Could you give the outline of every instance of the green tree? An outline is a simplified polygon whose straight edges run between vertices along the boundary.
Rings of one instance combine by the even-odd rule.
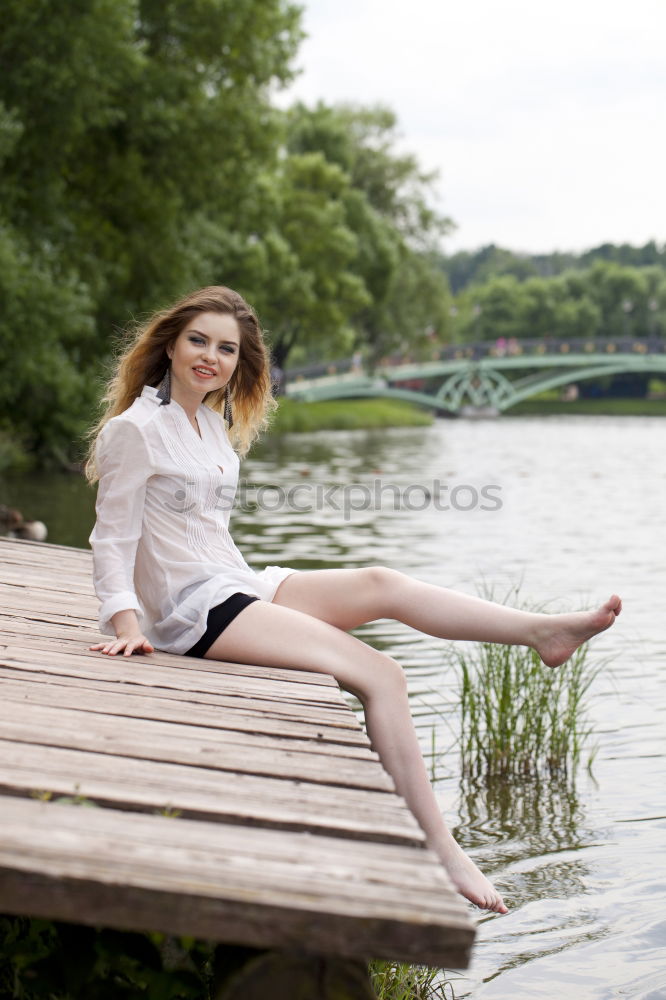
[[[299,7],[284,0],[68,0],[56,8],[49,0],[5,0],[0,11],[0,152],[4,153],[2,192],[3,259],[8,269],[1,285],[22,329],[30,317],[20,312],[34,282],[35,304],[44,299],[43,319],[68,388],[65,405],[76,425],[90,410],[87,386],[109,348],[111,334],[130,317],[161,304],[193,286],[223,278],[242,241],[259,177],[274,160],[280,136],[280,114],[270,106],[270,88],[290,79],[290,62],[300,38]],[[31,370],[31,338],[9,340],[13,367],[0,372],[0,422],[15,424],[14,373]],[[24,418],[34,440],[66,446],[66,428],[42,427],[38,408]],[[76,384],[67,382],[70,369],[83,375]]]
[[[471,284],[483,284],[491,278],[502,275],[512,275],[521,280],[536,276],[539,272],[533,260],[527,255],[520,255],[492,243],[476,251],[461,251],[450,256],[439,255],[439,264],[447,276],[454,295]]]
[[[63,269],[48,244],[39,250],[31,249],[25,236],[0,215],[0,463],[7,452],[15,459],[18,451],[58,454],[64,460],[63,443],[79,435],[83,428],[81,413],[71,407],[71,398],[91,401],[94,392],[78,368],[79,355],[93,336],[91,317],[93,306],[87,290],[76,274]],[[9,112],[0,102],[0,168],[13,153],[24,132],[15,112]],[[4,170],[0,175],[0,202],[6,209],[12,190]]]
[[[642,273],[647,283],[647,297],[646,308],[639,312],[639,321],[640,325],[637,331],[638,335],[657,336],[666,336],[666,270],[658,266],[650,266],[643,269]]]
[[[278,136],[277,115],[268,102],[268,85],[290,78],[289,64],[300,36],[297,7],[282,0],[73,0],[55,13],[50,0],[8,0],[3,6],[4,21],[0,57],[4,70],[0,94],[25,128],[7,167],[14,181],[13,219],[40,245],[47,241],[58,247],[59,257],[77,268],[94,290],[101,330],[107,330],[130,314],[152,306],[213,275],[216,263],[198,241],[198,232],[214,219],[218,229],[235,229],[259,171],[273,155]]]
[[[527,309],[528,298],[521,283],[512,275],[495,276],[483,284],[466,289],[458,298],[459,317],[456,325],[459,338],[465,340],[491,340],[524,336],[526,328],[523,316]]]
[[[586,270],[568,270],[559,276],[550,278],[533,277],[523,281],[512,275],[495,276],[483,284],[467,286],[456,298],[456,332],[460,340],[471,340],[522,337],[538,338],[557,337],[575,339],[599,337],[658,336],[666,330],[666,272],[659,267],[626,267],[611,261],[598,260]]]
[[[327,161],[321,153],[285,154],[273,172],[265,174],[256,192],[254,219],[256,229],[235,250],[233,263],[227,272],[235,285],[246,294],[257,310],[269,335],[274,360],[282,368],[295,348],[305,357],[310,349],[330,357],[351,349],[353,337],[350,318],[370,300],[366,287],[354,268],[358,253],[358,241],[346,218],[345,197],[349,189],[349,178],[339,167]]]
[[[61,267],[54,268],[46,255],[41,260],[27,249],[21,237],[4,227],[0,232],[0,433],[27,452],[43,456],[54,456],[64,463],[68,461],[67,444],[82,435],[88,411],[94,400],[94,386],[80,366],[80,357],[94,337],[93,304],[87,290],[75,274],[66,274]]]
[[[571,294],[566,281],[559,277],[550,279],[532,278],[523,283],[524,295],[521,314],[522,336],[534,338],[548,337],[575,338],[593,337],[598,333],[601,316],[599,309],[588,295],[575,296]]]
[[[600,313],[600,331],[602,336],[615,337],[645,335],[647,323],[647,315],[649,295],[649,281],[641,269],[624,267],[616,263],[597,260],[584,275],[586,291],[595,303]]]
[[[512,274],[520,280],[526,280],[532,277],[552,278],[573,271],[586,271],[597,261],[613,262],[624,267],[641,268],[656,268],[666,271],[666,244],[660,246],[653,240],[639,248],[626,244],[619,245],[607,243],[579,254],[558,252],[543,254],[521,254],[491,244],[474,251],[462,251],[449,255],[440,255],[440,265],[448,277],[453,293],[457,294],[469,286],[483,284],[493,277],[505,274]]]
[[[350,181],[343,195],[347,223],[357,238],[355,269],[370,296],[366,304],[355,314],[356,345],[368,349],[370,364],[395,348],[411,348],[426,344],[428,331],[435,331],[443,337],[448,333],[449,290],[433,256],[440,237],[452,224],[432,207],[431,187],[434,176],[423,171],[414,156],[397,152],[397,121],[394,112],[382,107],[328,106],[321,103],[310,109],[299,103],[290,111],[288,123],[288,148],[292,153],[319,152],[343,171]]]

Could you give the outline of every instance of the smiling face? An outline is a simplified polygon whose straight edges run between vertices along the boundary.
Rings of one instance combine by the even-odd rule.
[[[187,410],[196,410],[207,393],[223,388],[231,377],[238,363],[240,344],[240,331],[234,315],[208,312],[199,314],[190,320],[167,351],[171,361],[171,397]]]

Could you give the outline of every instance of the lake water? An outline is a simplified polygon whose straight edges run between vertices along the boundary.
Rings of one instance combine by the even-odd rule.
[[[591,691],[596,753],[591,773],[581,767],[573,780],[474,787],[460,780],[457,749],[456,677],[445,659],[443,643],[387,620],[364,627],[357,634],[398,658],[408,673],[414,713],[442,806],[460,841],[501,889],[511,909],[507,916],[478,915],[479,933],[471,970],[453,977],[456,998],[546,998],[666,1000],[666,421],[660,418],[570,417],[504,418],[484,421],[440,421],[428,428],[295,435],[264,443],[243,466],[243,501],[232,516],[235,539],[251,564],[281,563],[302,568],[357,566],[382,563],[431,582],[477,593],[480,586],[495,586],[498,596],[519,584],[521,598],[548,603],[550,610],[568,610],[600,602],[615,590],[624,597],[624,609],[617,625],[592,643],[591,659],[610,659]],[[47,522],[53,542],[85,546],[93,520],[92,494],[77,477],[52,476],[0,482],[0,500]]]

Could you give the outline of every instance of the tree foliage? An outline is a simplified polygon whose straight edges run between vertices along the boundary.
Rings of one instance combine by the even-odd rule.
[[[280,134],[280,117],[270,104],[270,87],[290,79],[290,63],[300,37],[299,8],[285,0],[72,0],[56,8],[49,0],[5,0],[0,15],[0,137],[2,207],[0,211],[1,301],[0,427],[24,434],[29,449],[53,454],[77,437],[90,414],[93,379],[109,350],[114,331],[134,315],[159,306],[192,287],[219,280],[236,234],[254,197],[257,178],[274,157]]]
[[[304,351],[316,346],[330,355],[349,349],[353,338],[350,317],[368,301],[368,293],[354,266],[358,251],[357,238],[347,219],[344,200],[349,187],[349,178],[338,166],[330,162],[319,152],[282,155],[271,171],[264,174],[257,188],[252,231],[236,254],[235,262],[225,269],[225,279],[247,295],[257,310],[268,332],[275,361],[282,367],[296,344]]]
[[[256,307],[271,336],[276,360],[336,356],[366,343],[374,357],[396,344],[417,342],[430,326],[444,331],[448,314],[447,284],[432,255],[448,223],[431,208],[430,180],[413,157],[399,151],[395,115],[383,108],[296,108],[280,113],[271,103],[271,91],[290,79],[292,60],[301,36],[299,8],[289,0],[70,0],[56,9],[48,0],[6,0],[0,12],[0,195],[0,338],[0,432],[19,437],[29,451],[66,460],[90,415],[116,332],[132,318],[167,303],[190,288],[218,281],[239,288]]]
[[[465,340],[485,340],[516,337],[542,338],[553,337],[571,338],[663,336],[666,332],[666,269],[654,266],[641,268],[627,267],[612,261],[597,259],[587,269],[571,270],[552,278],[532,276],[522,281],[512,274],[494,275],[484,282],[466,288],[456,296],[456,337]]]
[[[448,285],[437,266],[436,251],[440,238],[452,224],[432,207],[431,184],[434,178],[422,170],[414,156],[398,151],[397,121],[394,113],[385,107],[327,106],[320,103],[311,110],[299,103],[290,111],[288,123],[288,148],[293,154],[317,150],[344,172],[349,182],[343,198],[347,221],[358,241],[355,268],[367,291],[367,300],[355,315],[355,346],[365,346],[371,363],[396,347],[418,347],[434,329],[446,336],[449,313]]]
[[[8,205],[9,220],[25,231],[34,250],[50,247],[64,268],[74,267],[93,293],[99,330],[124,322],[128,314],[151,307],[214,275],[215,260],[210,255],[211,221],[217,230],[235,229],[244,204],[252,199],[256,175],[273,155],[280,123],[268,100],[269,85],[289,78],[289,64],[299,39],[298,9],[284,0],[78,0],[56,14],[49,0],[8,0],[3,6],[4,28],[0,50],[3,71],[0,95],[23,130],[6,162],[7,182],[13,194]]]
[[[558,252],[543,254],[531,254],[519,253],[491,244],[474,251],[461,251],[448,256],[440,255],[440,265],[448,278],[452,291],[456,294],[471,285],[483,284],[493,277],[504,274],[512,275],[522,281],[530,277],[551,278],[572,270],[585,270],[598,261],[612,262],[625,267],[666,269],[666,243],[660,246],[654,241],[650,241],[638,248],[627,244],[604,244],[579,254]]]

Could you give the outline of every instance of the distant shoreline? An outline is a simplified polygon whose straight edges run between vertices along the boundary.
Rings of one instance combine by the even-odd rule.
[[[666,416],[666,399],[653,399],[606,397],[586,398],[571,401],[549,400],[527,400],[504,412],[507,416],[538,415],[587,415]]]
[[[319,430],[345,430],[403,426],[428,426],[435,419],[430,411],[412,404],[386,399],[346,399],[317,402],[299,402],[281,398],[278,411],[268,433],[273,434],[308,432]],[[568,402],[557,400],[527,400],[506,411],[503,416],[586,415],[639,416],[666,416],[666,399],[607,398],[581,399]]]

